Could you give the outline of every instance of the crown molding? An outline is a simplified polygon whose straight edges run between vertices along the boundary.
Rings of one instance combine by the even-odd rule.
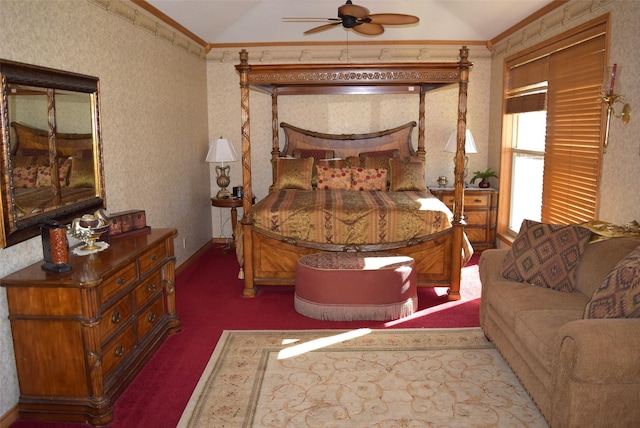
[[[144,1],[134,0],[127,1],[117,0],[86,0],[93,4],[143,30],[172,45],[190,54],[202,59],[206,59],[206,43],[165,15],[161,19],[157,14],[161,11],[149,12],[142,4],[150,5]]]

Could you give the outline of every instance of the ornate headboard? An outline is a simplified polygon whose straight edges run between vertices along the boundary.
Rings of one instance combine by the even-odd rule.
[[[285,135],[285,144],[280,156],[295,156],[297,150],[333,150],[335,158],[346,158],[350,156],[357,156],[363,152],[383,151],[396,149],[400,151],[400,157],[417,156],[411,141],[411,134],[417,122],[410,122],[395,128],[377,132],[360,134],[331,134],[315,132],[299,128],[283,122],[279,125],[283,128]]]

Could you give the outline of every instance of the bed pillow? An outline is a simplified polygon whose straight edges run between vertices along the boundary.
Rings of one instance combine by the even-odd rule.
[[[318,178],[318,190],[326,190],[331,189],[342,190],[347,190],[351,189],[351,171],[347,168],[334,168],[317,166]]]
[[[425,179],[425,173],[424,162],[420,159],[416,157],[414,158],[389,158],[389,171],[390,191],[421,191],[426,190]]]
[[[386,191],[387,187],[387,178],[388,170],[386,169],[351,168],[351,178],[352,182],[351,189],[357,191],[371,190],[374,191]]]
[[[293,153],[294,157],[299,158],[306,158],[311,157],[317,160],[334,158],[335,156],[333,150],[315,149],[296,149]]]
[[[30,165],[26,166],[12,168],[13,186],[16,188],[31,188],[36,186],[37,166]]]
[[[531,220],[524,220],[518,234],[504,260],[501,269],[502,277],[516,281],[523,282],[564,292],[571,292],[575,284],[575,271],[582,255],[590,238],[591,232],[584,227],[572,225],[545,224]]]
[[[69,175],[69,187],[76,188],[84,187],[91,188],[95,187],[95,181],[94,164],[93,159],[82,159],[74,157],[72,158],[71,169]]]
[[[393,150],[389,150],[369,152],[363,152],[359,154],[360,166],[369,169],[389,169],[389,159],[395,157],[399,157],[401,152],[397,149]]]
[[[37,169],[36,187],[49,187],[52,185],[51,174],[51,166],[38,166]],[[61,159],[59,164],[58,171],[58,179],[61,187],[67,186],[67,182],[68,176],[72,163],[71,159]]]
[[[276,178],[275,189],[278,190],[287,189],[310,190],[314,160],[311,156],[306,158],[280,158],[276,159]]]
[[[584,318],[640,318],[640,246],[638,246],[627,255],[624,259],[620,260],[604,280],[602,284],[597,288],[585,309]]]

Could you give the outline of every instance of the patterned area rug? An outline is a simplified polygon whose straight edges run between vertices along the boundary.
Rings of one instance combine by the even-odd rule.
[[[545,421],[508,366],[479,328],[465,329],[320,330],[286,331],[224,331],[220,340],[181,418],[179,427],[422,427],[428,426],[451,427],[489,426],[510,427],[547,427]]]

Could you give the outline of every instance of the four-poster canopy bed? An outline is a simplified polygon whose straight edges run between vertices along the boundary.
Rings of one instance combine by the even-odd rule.
[[[326,251],[388,251],[414,257],[418,271],[418,286],[449,287],[449,300],[459,300],[461,269],[472,251],[464,233],[463,211],[465,138],[468,76],[472,63],[468,61],[468,49],[463,45],[458,62],[438,62],[371,64],[249,64],[246,50],[240,51],[240,64],[235,66],[240,75],[243,188],[243,215],[236,232],[239,242],[239,259],[244,277],[244,297],[256,297],[257,285],[295,285],[295,264],[302,255]],[[285,148],[280,150],[277,99],[282,95],[347,94],[402,94],[419,93],[419,114],[417,151],[411,144],[411,132],[415,122],[389,130],[356,135],[336,135],[308,131],[283,123],[286,139]],[[437,206],[424,184],[425,136],[425,93],[431,90],[456,83],[459,88],[457,111],[457,152],[455,158],[454,196],[455,200],[453,212],[446,209],[425,214],[424,205]],[[269,196],[254,206],[252,200],[250,109],[249,95],[252,88],[272,95],[272,147],[273,181]],[[380,153],[389,156],[382,161],[391,166],[388,171],[381,168],[372,170],[389,177],[383,192],[348,190],[322,187],[323,177],[318,177],[324,164],[330,172],[349,170],[328,168],[341,166],[344,159],[360,161],[359,167],[370,167]],[[285,180],[287,158],[300,158],[313,174],[317,190],[291,190],[310,189],[303,181],[302,189],[290,176]],[[417,164],[409,161],[421,163],[423,184],[417,188],[397,187],[404,167]],[[374,219],[357,226],[352,225],[354,205],[362,203],[380,207]],[[297,220],[298,224],[305,223],[308,230],[297,235],[284,223],[289,214],[281,214],[286,207],[305,213],[306,217]],[[386,204],[409,206],[418,201],[424,207],[404,218],[404,214],[389,211]],[[339,214],[331,210],[343,204],[348,220],[337,220]],[[368,233],[367,242],[353,238],[353,230]],[[259,209],[267,199],[273,204],[260,214]],[[314,213],[306,207],[319,203],[319,211]],[[414,226],[424,226],[429,230],[414,230]],[[325,164],[318,159],[333,158]],[[340,157],[340,165],[330,164]],[[315,225],[309,219],[324,223]]]

